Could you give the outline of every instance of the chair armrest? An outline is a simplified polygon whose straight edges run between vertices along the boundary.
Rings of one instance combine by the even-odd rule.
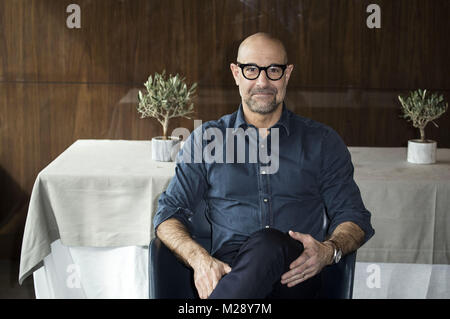
[[[320,298],[327,299],[352,299],[353,291],[354,275],[356,259],[356,251],[354,252],[342,257],[341,261],[337,264],[325,267],[322,271],[322,286],[320,294]]]
[[[174,254],[165,246],[159,238],[153,238],[149,247],[149,297],[152,299],[175,299],[198,298],[198,297],[193,280],[193,271],[176,258]]]

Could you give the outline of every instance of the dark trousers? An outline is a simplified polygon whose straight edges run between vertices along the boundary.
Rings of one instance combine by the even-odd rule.
[[[298,241],[291,238],[288,234],[272,228],[268,228],[255,232],[242,246],[226,246],[220,249],[214,256],[216,258],[231,265],[232,271],[223,277],[219,282],[209,298],[212,299],[245,299],[282,298],[287,299],[316,298],[321,285],[320,274],[290,288],[281,284],[281,277],[285,272],[289,271],[289,266],[303,251],[303,245]]]

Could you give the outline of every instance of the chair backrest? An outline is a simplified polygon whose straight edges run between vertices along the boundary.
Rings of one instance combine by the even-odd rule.
[[[177,261],[173,254],[157,239],[152,241],[150,248],[150,288],[151,296],[158,298],[195,298],[195,290],[192,279],[192,271]],[[353,291],[354,270],[356,259],[356,251],[343,257],[338,264],[325,267],[321,272],[322,280],[322,287],[320,293],[320,298],[343,299],[351,299]],[[190,220],[189,230],[195,240],[200,243],[203,247],[209,251],[211,250],[211,225],[206,217],[207,209],[207,204],[203,201],[195,208],[195,214]],[[326,235],[330,223],[324,210],[323,230]],[[176,267],[167,278],[161,278],[166,269]],[[163,259],[165,264],[160,264]],[[177,287],[175,290],[171,287]]]

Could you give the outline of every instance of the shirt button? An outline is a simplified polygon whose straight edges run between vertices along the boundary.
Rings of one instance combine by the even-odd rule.
[[[268,202],[268,199],[266,198],[263,199],[264,202]]]
[[[264,148],[264,144],[261,144],[261,148]]]

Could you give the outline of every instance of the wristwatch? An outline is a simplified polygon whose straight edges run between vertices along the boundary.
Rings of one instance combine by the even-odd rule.
[[[333,264],[337,264],[340,260],[342,256],[342,251],[338,246],[334,240],[327,240],[332,243],[334,247]]]

